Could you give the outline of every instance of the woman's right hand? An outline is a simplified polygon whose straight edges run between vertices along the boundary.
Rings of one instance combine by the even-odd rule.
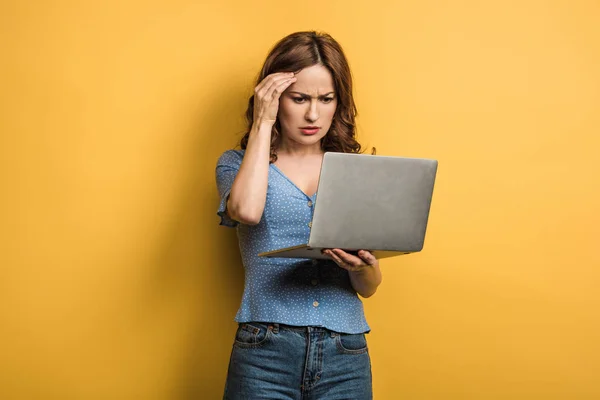
[[[263,123],[274,124],[276,120],[278,112],[280,95],[297,79],[293,73],[286,73],[280,72],[271,74],[264,78],[257,86],[254,91],[254,108],[253,115],[254,123]]]

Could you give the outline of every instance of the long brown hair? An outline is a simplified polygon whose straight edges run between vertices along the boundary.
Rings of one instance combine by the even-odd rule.
[[[290,34],[276,43],[267,56],[256,82],[255,86],[270,74],[278,72],[298,72],[302,69],[316,65],[321,65],[327,68],[332,75],[338,100],[336,110],[329,130],[322,140],[321,146],[324,151],[352,153],[361,153],[361,145],[355,140],[355,119],[357,112],[352,93],[352,78],[348,62],[339,43],[328,34],[314,31],[305,31]],[[271,162],[275,162],[277,158],[276,152],[281,139],[281,126],[277,119],[272,129],[271,142]],[[249,100],[246,116],[248,130],[241,140],[240,145],[242,149],[246,149],[251,128],[253,123],[254,95],[252,95]],[[371,154],[375,154],[375,148]]]

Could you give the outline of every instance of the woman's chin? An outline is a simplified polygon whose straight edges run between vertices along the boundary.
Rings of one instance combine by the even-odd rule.
[[[313,145],[318,143],[322,140],[323,136],[321,135],[299,135],[298,137],[294,138],[295,141],[306,145]]]

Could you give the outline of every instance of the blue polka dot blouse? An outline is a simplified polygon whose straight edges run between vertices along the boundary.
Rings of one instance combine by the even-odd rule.
[[[239,309],[235,317],[236,322],[260,321],[300,326],[317,326],[343,333],[365,333],[371,331],[366,321],[362,302],[351,285],[348,273],[332,261],[303,259],[258,257],[258,253],[307,243],[317,194],[308,197],[272,163],[269,168],[267,198],[262,218],[257,225],[245,225],[232,220],[226,213],[226,203],[235,177],[240,167],[245,150],[228,150],[221,155],[216,165],[216,180],[221,202],[217,213],[221,218],[220,225],[236,228],[245,275],[244,291]]]

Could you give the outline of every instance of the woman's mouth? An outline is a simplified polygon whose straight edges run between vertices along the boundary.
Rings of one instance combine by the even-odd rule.
[[[301,130],[301,132],[305,135],[313,135],[317,133],[320,129],[321,128],[315,127],[307,127],[299,129]]]

